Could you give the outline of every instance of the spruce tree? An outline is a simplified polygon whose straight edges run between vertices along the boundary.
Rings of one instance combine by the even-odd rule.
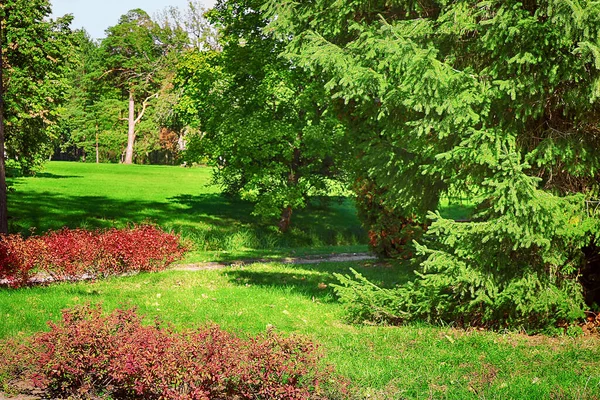
[[[363,297],[354,280],[346,278],[338,291],[357,303],[371,304],[371,310],[383,309],[396,320],[422,318],[491,326],[522,325],[536,328],[581,317],[584,304],[580,276],[597,250],[600,215],[595,209],[599,196],[600,158],[600,3],[586,0],[502,1],[340,1],[334,8],[325,0],[310,2],[270,2],[271,28],[283,38],[292,38],[286,53],[297,63],[328,79],[327,85],[351,134],[349,140],[357,145],[358,172],[384,188],[384,204],[432,225],[418,247],[421,258],[419,278],[379,304],[377,299]],[[440,198],[457,192],[470,197],[478,206],[471,222],[457,222],[442,218],[436,211]]]

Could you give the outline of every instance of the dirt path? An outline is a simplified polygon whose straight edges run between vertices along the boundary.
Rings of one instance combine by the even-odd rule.
[[[166,270],[185,271],[192,271],[213,270],[222,269],[230,267],[249,265],[257,263],[264,263],[271,262],[287,264],[315,264],[327,262],[352,262],[372,260],[376,260],[376,257],[368,253],[338,253],[336,254],[319,255],[300,257],[288,257],[268,259],[264,258],[238,260],[223,262],[209,262],[186,264],[176,264]],[[29,282],[33,285],[40,285],[52,283],[55,280],[47,274],[40,273],[30,278]],[[94,279],[94,276],[87,274],[81,276],[70,278],[71,282]],[[0,279],[0,287],[8,285],[8,280],[4,279]],[[122,276],[132,275],[127,273]]]
[[[320,255],[301,257],[288,257],[272,259],[261,258],[229,261],[225,262],[209,262],[186,264],[176,264],[169,270],[188,271],[213,270],[227,268],[227,267],[249,265],[257,263],[272,263],[295,264],[315,264],[327,262],[354,262],[361,261],[376,260],[376,257],[368,253],[339,253],[337,254]]]

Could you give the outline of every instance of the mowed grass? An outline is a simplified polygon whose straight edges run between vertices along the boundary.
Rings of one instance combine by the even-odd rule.
[[[218,187],[210,184],[211,168],[187,168],[168,166],[89,164],[69,162],[49,162],[43,171],[35,176],[13,179],[14,190],[9,195],[10,230],[25,234],[38,233],[67,226],[73,228],[122,227],[128,224],[150,222],[181,234],[192,246],[192,252],[187,256],[190,262],[219,259],[289,255],[291,250],[298,254],[365,251],[366,235],[359,222],[352,200],[337,196],[326,199],[313,199],[307,209],[294,212],[291,231],[283,235],[278,232],[273,221],[263,221],[251,215],[253,208],[251,203],[220,195]]]
[[[91,282],[84,282],[14,290],[0,289],[0,338],[17,337],[46,329],[45,320],[58,320],[62,309],[85,303],[102,303],[106,311],[123,306],[137,306],[150,323],[157,317],[179,329],[215,322],[225,329],[243,335],[250,335],[263,332],[270,326],[280,333],[307,335],[320,343],[326,354],[325,361],[335,365],[337,372],[349,378],[364,398],[389,399],[485,399],[595,399],[600,393],[600,346],[597,338],[552,338],[465,330],[416,324],[400,327],[352,325],[345,322],[343,308],[337,300],[331,285],[335,282],[334,272],[346,273],[351,266],[375,282],[389,285],[411,279],[411,272],[400,265],[384,266],[371,263],[343,263],[311,265],[286,265],[270,263],[208,271],[169,271]]]
[[[102,303],[106,311],[123,306],[136,306],[151,321],[157,317],[181,329],[214,322],[226,329],[246,336],[263,332],[270,326],[285,334],[297,333],[310,336],[321,344],[326,354],[326,361],[334,365],[339,373],[349,378],[365,399],[470,399],[589,399],[600,398],[600,346],[597,338],[554,338],[462,330],[418,324],[400,327],[354,325],[344,322],[344,312],[333,291],[334,273],[347,273],[353,267],[375,283],[390,286],[412,279],[412,271],[401,265],[385,266],[372,263],[336,263],[313,265],[289,265],[267,263],[209,271],[169,271],[90,282],[69,283],[12,290],[0,287],[0,339],[28,335],[46,329],[48,320],[58,320],[63,309],[86,303]],[[221,196],[217,188],[210,185],[210,169],[202,168],[66,163],[53,162],[35,177],[14,179],[15,190],[9,197],[11,231],[29,234],[64,227],[121,227],[131,223],[152,222],[181,234],[193,249],[186,261],[284,256],[343,251],[365,251],[365,236],[351,200],[337,197],[326,204],[315,198],[309,208],[294,214],[292,231],[283,236],[270,225],[251,216],[252,204]],[[468,218],[473,206],[448,202],[442,205],[442,212],[453,218]]]

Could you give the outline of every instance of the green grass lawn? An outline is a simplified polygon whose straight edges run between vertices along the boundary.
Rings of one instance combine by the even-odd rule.
[[[352,266],[375,283],[389,286],[409,280],[413,273],[401,265],[383,266],[371,263],[337,263],[313,265],[289,265],[268,263],[209,271],[169,271],[91,282],[69,283],[13,290],[0,288],[0,339],[28,335],[47,328],[46,321],[59,319],[61,310],[77,304],[102,303],[106,311],[125,305],[135,305],[151,320],[158,317],[180,329],[213,321],[228,330],[244,334],[263,333],[268,325],[283,333],[306,334],[323,345],[328,362],[357,386],[364,397],[371,399],[469,399],[587,399],[600,398],[600,346],[597,338],[568,338],[530,337],[518,334],[469,331],[418,324],[400,327],[353,325],[344,322],[344,312],[332,289],[335,272],[347,273]],[[366,251],[365,237],[351,200],[337,197],[325,204],[316,198],[306,210],[294,212],[294,228],[286,235],[279,234],[274,227],[251,216],[252,204],[220,196],[216,187],[209,185],[211,170],[204,168],[67,163],[52,162],[35,177],[13,179],[15,189],[8,199],[11,231],[27,234],[63,227],[121,227],[131,223],[152,222],[181,234],[193,248],[185,261],[285,256],[346,251]],[[473,205],[446,201],[441,212],[450,218],[469,218]]]
[[[8,196],[10,231],[25,234],[38,233],[67,226],[72,228],[121,227],[131,223],[151,222],[181,234],[192,246],[184,262],[196,262],[216,260],[232,260],[241,258],[284,257],[295,255],[367,251],[366,235],[357,217],[353,200],[340,196],[313,199],[307,208],[293,212],[291,231],[283,235],[277,230],[275,221],[263,221],[251,215],[253,207],[249,202],[223,196],[219,192],[219,188],[210,184],[211,169],[206,167],[186,168],[175,166],[162,166],[82,163],[72,162],[48,162],[43,171],[34,176],[11,179],[14,188]],[[473,208],[472,203],[443,200],[440,205],[442,216],[458,219],[468,218]]]
[[[591,399],[600,394],[600,349],[597,338],[570,338],[528,337],[524,335],[458,330],[453,328],[414,324],[401,327],[351,325],[344,322],[342,306],[337,301],[331,286],[335,281],[334,272],[347,272],[351,266],[374,281],[388,283],[408,279],[412,274],[401,267],[380,266],[372,263],[361,265],[345,263],[294,266],[271,263],[209,271],[171,271],[98,281],[11,290],[0,288],[0,338],[28,335],[46,328],[45,321],[59,319],[61,309],[89,302],[103,304],[106,312],[122,305],[134,305],[152,321],[156,316],[178,328],[189,328],[213,321],[225,329],[245,335],[263,332],[272,324],[278,332],[306,334],[322,344],[328,362],[334,365],[339,373],[351,379],[365,398],[392,399],[467,399],[474,398],[497,399]]]
[[[121,227],[129,223],[151,222],[179,233],[191,242],[193,251],[189,253],[187,261],[192,262],[214,259],[228,259],[274,255],[288,255],[292,249],[297,254],[366,251],[366,238],[351,200],[340,197],[332,197],[324,204],[323,199],[314,199],[308,208],[294,212],[291,231],[284,235],[278,232],[273,221],[261,221],[251,215],[252,207],[250,203],[220,195],[218,188],[210,184],[211,170],[207,168],[185,168],[169,166],[90,164],[67,162],[49,162],[44,171],[35,176],[13,179],[14,189],[8,198],[11,231],[27,234],[33,230],[38,233],[63,227]]]

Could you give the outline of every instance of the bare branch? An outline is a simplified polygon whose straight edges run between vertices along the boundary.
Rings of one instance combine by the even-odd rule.
[[[145,99],[142,104],[142,109],[138,115],[134,123],[137,124],[142,118],[145,112],[149,102],[152,98],[158,98],[159,92],[155,93]]]
[[[112,69],[105,71],[99,78],[98,76],[97,80],[103,79],[102,78],[111,73],[119,71],[128,71],[128,69],[120,68],[114,68],[116,69]]]

